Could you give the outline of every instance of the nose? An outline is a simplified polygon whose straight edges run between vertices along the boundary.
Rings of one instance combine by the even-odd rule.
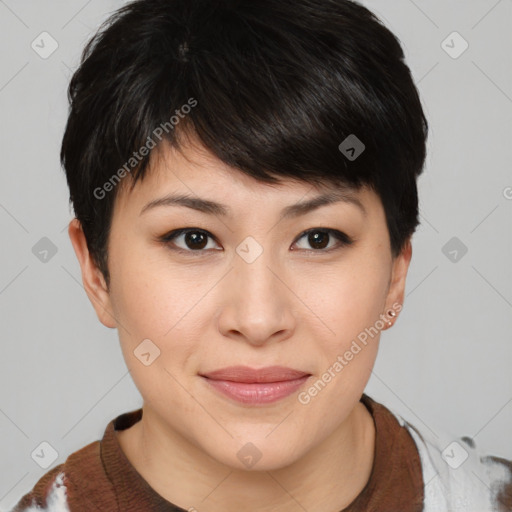
[[[236,254],[233,261],[233,268],[222,282],[222,293],[223,299],[220,313],[218,317],[218,328],[222,335],[257,346],[284,340],[292,336],[296,325],[296,317],[294,313],[295,299],[290,287],[289,280],[278,264],[269,257],[265,251],[255,261],[249,262]]]

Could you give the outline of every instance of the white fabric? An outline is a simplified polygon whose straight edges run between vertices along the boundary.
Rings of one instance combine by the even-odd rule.
[[[67,499],[66,487],[64,484],[64,473],[62,472],[56,476],[48,496],[47,505],[44,509],[34,504],[28,508],[24,508],[22,512],[70,512]]]
[[[420,432],[417,427],[413,426],[399,415],[393,412],[399,423],[408,430],[416,444],[421,460],[424,485],[424,507],[423,512],[494,512],[506,510],[503,505],[497,506],[497,495],[499,491],[512,482],[512,473],[509,468],[495,460],[490,456],[484,456],[471,438],[453,436],[444,431],[436,437],[425,429]],[[451,467],[446,461],[442,454],[455,440],[468,454],[467,459],[457,468]],[[453,454],[451,450],[447,452]]]

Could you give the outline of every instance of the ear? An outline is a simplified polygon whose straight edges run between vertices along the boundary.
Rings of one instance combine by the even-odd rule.
[[[402,308],[404,300],[407,273],[412,256],[412,248],[411,239],[409,238],[400,254],[393,260],[393,263],[391,277],[385,304],[384,314],[393,324]],[[395,312],[396,316],[392,317],[387,314],[391,310]],[[386,329],[392,326],[390,325],[386,324],[385,330]]]
[[[84,288],[92,304],[101,323],[107,327],[112,328],[116,328],[117,324],[114,317],[110,296],[103,275],[94,262],[89,252],[85,236],[80,222],[75,218],[70,223],[68,227],[68,233],[75,252],[81,268],[82,278]]]

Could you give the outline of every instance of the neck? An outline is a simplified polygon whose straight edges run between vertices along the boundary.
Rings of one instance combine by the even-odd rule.
[[[205,512],[232,512],[249,509],[260,512],[285,512],[303,509],[309,512],[338,512],[349,505],[363,489],[370,477],[374,457],[375,429],[373,419],[364,405],[359,401],[349,416],[330,436],[309,451],[305,456],[286,467],[270,471],[244,471],[224,465],[213,459],[176,432],[169,432],[149,407],[145,406],[142,419],[128,430],[118,432],[118,438],[124,453],[138,472],[158,494],[168,501],[186,510]]]

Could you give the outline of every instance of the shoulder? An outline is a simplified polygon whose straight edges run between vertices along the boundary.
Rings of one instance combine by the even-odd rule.
[[[488,454],[479,447],[472,438],[465,436],[456,436],[446,431],[433,432],[426,428],[418,428],[397,414],[393,413],[403,427],[405,427],[415,442],[421,459],[424,487],[424,512],[440,512],[444,511],[457,512],[501,512],[512,511],[512,461]]]
[[[94,441],[68,456],[65,462],[53,468],[41,477],[30,491],[22,497],[11,512],[69,512],[75,510],[97,510],[97,504],[105,504],[111,485],[103,470],[100,452],[101,448],[100,441]],[[107,510],[117,510],[117,506]]]

